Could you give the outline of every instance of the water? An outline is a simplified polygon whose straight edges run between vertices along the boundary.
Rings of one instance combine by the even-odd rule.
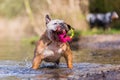
[[[37,70],[32,70],[31,67],[32,64],[31,63],[33,56],[34,46],[27,42],[16,40],[7,40],[5,41],[1,40],[0,47],[0,80],[32,80],[45,79],[43,80],[52,79],[57,79],[59,76],[59,79],[65,79],[71,76],[73,76],[74,72],[76,75],[79,68],[80,66],[80,70],[81,68],[83,72],[87,71],[88,68],[83,66],[89,65],[88,67],[90,68],[90,63],[94,63],[111,64],[120,64],[120,50],[118,49],[99,49],[96,50],[92,49],[80,49],[77,51],[73,51],[73,60],[74,66],[73,70],[70,70],[66,68],[65,60],[62,57],[61,61],[60,68],[51,68],[52,65],[48,63],[43,65],[42,63],[41,68],[42,69],[35,71]],[[92,64],[93,67],[96,64]],[[46,67],[47,65],[47,69]]]

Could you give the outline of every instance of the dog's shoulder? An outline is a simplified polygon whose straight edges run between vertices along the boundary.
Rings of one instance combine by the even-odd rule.
[[[41,41],[41,40],[45,42],[43,43],[50,41],[50,40],[47,35],[47,31],[45,31],[41,36],[39,40]]]
[[[48,35],[47,31],[45,31],[41,36],[37,43],[37,45],[41,45],[38,43],[42,43],[41,42],[45,45],[47,45],[51,43],[51,41],[48,37],[47,35]]]

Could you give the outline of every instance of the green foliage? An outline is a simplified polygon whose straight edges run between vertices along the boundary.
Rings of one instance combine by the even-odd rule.
[[[11,18],[12,17],[17,17],[15,16],[22,14],[20,13],[25,13],[26,10],[25,9],[24,0],[0,0],[0,16],[3,16]],[[48,6],[47,5],[46,0],[29,0],[30,2],[30,6],[33,12],[36,12],[42,10],[46,10]]]
[[[97,30],[99,29],[92,29],[94,30],[89,30],[85,31],[75,30],[75,33],[74,38],[79,38],[81,36],[96,35],[107,34],[120,34],[120,31],[115,29],[111,29],[107,31],[103,31],[102,29]],[[24,44],[34,44],[38,41],[40,37],[38,36],[32,36],[34,37],[26,38],[24,38],[20,41]]]
[[[119,30],[120,30],[120,22],[118,21],[116,22],[114,22],[116,23],[112,25],[112,29]]]
[[[79,37],[81,35],[81,31],[79,30],[75,30],[74,37]]]
[[[89,8],[90,12],[95,13],[104,13],[112,11],[116,11],[120,17],[120,0],[89,0],[90,4]],[[119,22],[113,22],[112,25],[112,29],[114,29],[118,30],[119,29],[120,31],[120,22],[119,24],[120,20],[117,21]]]
[[[81,35],[85,36],[88,35],[93,35],[106,34],[120,34],[120,31],[116,29],[112,29],[105,31],[104,31],[101,29],[97,30],[99,29],[92,29],[94,30],[81,31]]]
[[[90,12],[96,13],[97,12],[105,12],[105,8],[103,7],[105,7],[105,3],[103,2],[106,0],[92,0],[88,1],[90,2],[90,7],[89,5]]]
[[[119,3],[120,5],[120,0],[89,0],[90,5],[89,8],[90,12],[96,13],[100,13],[98,12],[102,13],[110,11],[116,11],[120,13],[119,11],[120,7]]]
[[[15,16],[21,13],[21,12],[24,7],[23,0],[0,0],[0,15],[4,16],[11,17]]]
[[[22,43],[27,44],[31,43],[32,44],[38,41],[40,37],[38,36],[32,36],[34,37],[27,38],[23,38],[21,41]]]

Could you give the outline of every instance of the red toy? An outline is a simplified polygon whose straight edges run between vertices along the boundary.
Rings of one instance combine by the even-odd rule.
[[[58,35],[60,42],[66,43],[67,42],[71,41],[70,35],[69,37],[65,31],[63,33],[59,34]]]

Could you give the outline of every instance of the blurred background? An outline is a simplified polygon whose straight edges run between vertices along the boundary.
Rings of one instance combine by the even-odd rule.
[[[0,38],[11,38],[13,39],[27,37],[31,37],[37,35],[37,36],[42,34],[45,29],[45,19],[44,19],[46,14],[50,14],[50,16],[54,19],[59,18],[57,19],[62,19],[64,20],[77,30],[81,32],[81,34],[89,35],[93,31],[87,31],[89,28],[89,26],[86,20],[86,15],[89,13],[104,13],[108,12],[115,11],[120,15],[120,1],[118,0],[112,1],[114,0],[99,0],[101,1],[95,0],[56,0],[0,0],[0,29],[1,35],[0,33]],[[119,19],[111,24],[111,28],[112,30],[107,32],[111,33],[116,30],[116,33],[119,32],[120,26]],[[95,34],[100,31],[98,29]]]
[[[109,22],[109,29],[105,30],[103,30],[103,26],[98,26],[100,27],[99,29],[97,24],[93,29],[90,29],[90,25],[86,18],[88,14],[93,13],[94,13],[94,17],[93,15],[90,20],[94,19],[93,20],[93,23],[96,22],[95,18],[99,13],[106,14],[107,12],[111,12],[115,11],[119,17],[120,17],[120,0],[0,0],[0,80],[39,80],[35,78],[37,78],[47,80],[53,78],[57,79],[61,78],[63,79],[67,77],[71,79],[77,79],[80,77],[78,76],[74,76],[74,70],[76,70],[76,74],[78,75],[80,70],[82,77],[86,77],[86,73],[87,72],[95,70],[91,68],[93,68],[98,69],[96,68],[100,69],[98,74],[95,72],[96,75],[98,75],[100,79],[101,79],[99,74],[100,73],[104,79],[108,79],[109,75],[109,71],[110,72],[110,80],[111,78],[111,74],[113,74],[114,73],[105,69],[105,72],[101,70],[102,69],[98,67],[100,66],[104,68],[106,66],[100,64],[119,64],[120,64],[120,18],[116,20],[112,20],[112,18],[107,18]],[[31,66],[34,53],[35,45],[36,41],[38,41],[40,37],[40,35],[44,32],[46,28],[45,23],[45,17],[46,13],[50,15],[52,19],[61,19],[63,20],[70,25],[75,29],[75,35],[70,43],[71,48],[73,53],[73,62],[74,66],[73,70],[70,70],[70,71],[66,68],[66,64],[64,65],[65,61],[63,57],[61,60],[60,66],[63,66],[62,68],[58,68],[52,71],[52,68],[45,69],[43,68],[42,70],[34,71],[30,69]],[[108,24],[104,21],[103,15],[102,14],[99,18],[98,22],[103,22],[104,24]],[[97,63],[101,65],[92,64],[92,66],[91,63]],[[110,69],[112,70],[111,66],[109,65]],[[90,78],[93,73],[91,74],[90,72]],[[42,65],[43,67],[46,65]],[[83,76],[84,72],[85,76]],[[88,78],[89,74],[87,74]],[[115,74],[117,77],[119,74],[118,75]],[[114,78],[114,74],[112,77]],[[97,78],[96,76],[94,77]]]
[[[29,59],[31,60],[33,56],[34,47],[34,43],[39,39],[41,34],[45,31],[46,26],[45,25],[45,15],[48,14],[50,15],[52,19],[62,19],[73,27],[75,28],[75,35],[77,38],[72,42],[71,46],[73,46],[75,50],[76,51],[77,50],[81,52],[75,52],[75,58],[79,56],[80,58],[77,58],[80,60],[75,60],[75,62],[87,61],[91,62],[112,63],[118,63],[120,62],[119,58],[118,58],[120,54],[116,51],[115,58],[112,58],[113,54],[114,52],[115,54],[114,48],[116,48],[117,46],[117,50],[119,50],[118,48],[120,42],[119,38],[120,30],[120,19],[113,21],[110,25],[110,29],[106,31],[99,29],[96,28],[91,30],[89,28],[90,26],[86,20],[86,16],[90,13],[105,13],[115,11],[117,12],[118,16],[120,16],[120,0],[0,0],[0,59],[3,60],[24,60]],[[104,57],[104,53],[109,53],[108,57],[110,57],[111,58],[107,58],[106,62],[101,61],[101,58],[96,60],[99,60],[97,61],[93,61],[97,58],[101,56],[105,59]],[[112,48],[112,51],[109,49],[111,51],[106,51],[106,46]],[[97,45],[99,49],[97,51],[93,51]],[[100,50],[101,48],[105,50]],[[111,54],[110,52],[114,51]],[[81,58],[81,56],[85,56],[83,57]],[[73,42],[76,41],[78,42]],[[112,45],[115,44],[117,45]],[[88,50],[91,49],[90,51]],[[90,54],[89,56],[87,55]],[[85,58],[88,57],[87,59]],[[109,61],[112,60],[111,62]]]

